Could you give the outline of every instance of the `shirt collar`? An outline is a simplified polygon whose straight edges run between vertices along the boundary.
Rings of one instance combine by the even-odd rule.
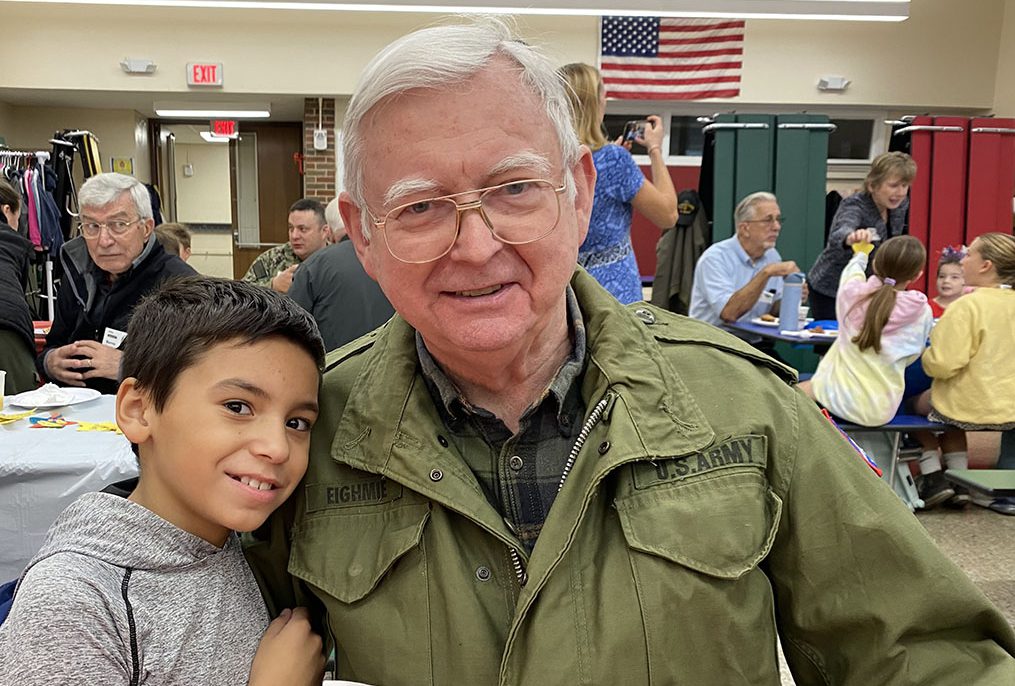
[[[522,416],[526,415],[541,404],[548,395],[552,395],[556,401],[558,414],[563,411],[565,398],[571,387],[579,377],[585,366],[586,350],[586,328],[573,288],[569,284],[566,290],[566,302],[569,332],[573,341],[573,347],[571,353],[558,370],[548,387]],[[454,421],[461,419],[463,414],[490,414],[489,412],[470,403],[458,387],[443,371],[427,349],[418,330],[415,334],[416,348],[423,376],[435,400],[439,400],[447,416]]]

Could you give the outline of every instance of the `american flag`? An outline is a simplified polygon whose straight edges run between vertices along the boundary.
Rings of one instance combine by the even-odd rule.
[[[741,20],[686,19],[647,17],[624,17],[608,16],[601,19],[601,72],[608,97],[624,99],[675,99],[682,100],[733,97],[739,95],[745,21]]]

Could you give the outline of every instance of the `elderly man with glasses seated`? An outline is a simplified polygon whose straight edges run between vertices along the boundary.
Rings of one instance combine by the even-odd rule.
[[[62,276],[57,295],[55,319],[37,363],[41,376],[62,385],[91,387],[104,393],[116,393],[120,361],[130,315],[140,299],[167,278],[195,274],[194,270],[176,256],[167,254],[153,234],[154,224],[149,193],[136,178],[114,173],[105,173],[92,176],[81,186],[78,197],[80,211],[77,237],[65,244],[60,254]]]
[[[722,327],[727,323],[767,316],[778,316],[784,276],[801,271],[794,261],[783,261],[775,247],[783,221],[775,195],[767,192],[756,192],[745,197],[738,204],[734,213],[736,232],[733,237],[714,243],[702,254],[695,268],[689,313],[691,317]],[[757,337],[748,341],[761,347],[761,338]],[[772,354],[772,350],[765,348],[766,353]]]
[[[792,387],[793,372],[723,331],[642,303],[624,307],[575,262],[590,221],[596,175],[591,154],[572,129],[565,87],[551,61],[494,21],[425,29],[397,40],[368,65],[349,104],[343,126],[346,191],[339,197],[345,225],[368,274],[376,279],[398,313],[386,325],[329,355],[305,480],[248,543],[247,551],[272,612],[303,604],[336,650],[339,678],[389,686],[425,684],[778,684],[777,641],[781,637],[798,684],[1015,684],[1015,635],[999,613],[935,547],[918,522],[805,396]]]

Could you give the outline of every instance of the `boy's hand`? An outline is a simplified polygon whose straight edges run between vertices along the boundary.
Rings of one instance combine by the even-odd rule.
[[[299,607],[292,610],[286,609],[270,623],[261,640],[253,660],[248,682],[248,686],[276,686],[280,684],[290,684],[294,686],[321,686],[324,664],[321,638],[311,629],[306,608]]]

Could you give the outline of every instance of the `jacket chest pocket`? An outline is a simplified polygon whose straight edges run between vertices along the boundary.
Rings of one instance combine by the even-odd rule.
[[[427,502],[332,511],[307,517],[295,526],[288,571],[309,585],[327,608],[329,628],[336,641],[341,676],[373,683],[398,683],[397,675],[409,664],[415,674],[430,674],[430,621],[426,559],[421,540],[431,513]],[[395,661],[385,651],[385,646],[399,646],[399,657]],[[404,603],[406,598],[419,599],[414,603]]]
[[[773,596],[768,579],[758,566],[773,546],[782,509],[782,500],[771,490],[761,469],[746,467],[725,470],[684,481],[666,483],[622,496],[615,503],[628,549],[646,633],[651,673],[687,675],[687,683],[718,683],[717,675],[731,674],[750,684],[779,683],[776,659]]]

